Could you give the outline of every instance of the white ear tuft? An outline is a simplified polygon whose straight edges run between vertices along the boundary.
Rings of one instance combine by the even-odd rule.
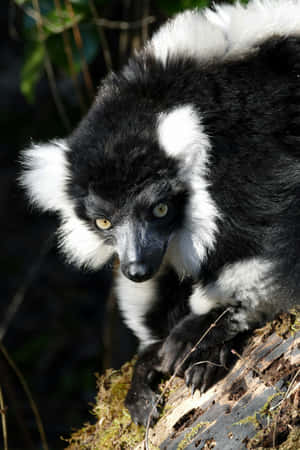
[[[177,108],[176,108],[169,112],[159,114],[157,130],[159,142],[161,146],[169,156],[180,157],[184,156],[186,158],[197,149],[204,151],[209,145],[208,137],[205,133],[199,117],[192,105],[188,104]]]
[[[37,206],[44,211],[51,211],[69,213],[72,208],[71,203],[68,199],[65,190],[69,175],[68,165],[65,154],[69,149],[64,140],[54,140],[46,144],[34,145],[23,152],[21,162],[24,169],[21,175],[20,180],[21,185],[25,188],[32,204]]]
[[[209,161],[211,145],[209,138],[205,131],[198,113],[191,103],[177,108],[170,112],[160,114],[158,118],[158,139],[161,146],[169,156],[177,158],[179,162],[179,176],[189,184],[190,192],[189,201],[186,208],[185,220],[181,230],[175,236],[170,243],[167,257],[180,276],[190,275],[197,278],[201,265],[207,257],[208,252],[214,248],[218,228],[217,223],[220,214],[209,191]]]
[[[84,267],[94,269],[99,269],[111,258],[114,252],[113,248],[108,246],[80,219],[73,214],[72,215],[64,217],[61,225],[58,231],[59,241],[59,246],[69,262],[74,264],[80,267]]]

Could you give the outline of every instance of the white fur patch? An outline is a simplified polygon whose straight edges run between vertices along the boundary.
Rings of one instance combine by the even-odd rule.
[[[156,290],[156,283],[155,278],[141,283],[136,283],[126,278],[120,271],[117,279],[116,288],[119,306],[126,324],[133,331],[140,341],[141,349],[157,341],[151,334],[150,330],[145,323],[145,316],[156,302],[157,293]]]
[[[25,150],[22,156],[22,162],[24,170],[20,178],[20,183],[26,190],[32,204],[45,211],[53,211],[59,213],[62,223],[58,231],[59,241],[59,246],[69,261],[77,265],[97,269],[104,265],[113,254],[114,250],[110,247],[106,246],[98,236],[81,220],[75,214],[72,201],[67,196],[65,189],[70,176],[67,161],[65,154],[69,149],[64,140],[56,140],[49,143],[40,145],[34,145],[32,148]]]
[[[32,204],[37,206],[44,211],[60,211],[69,212],[73,209],[70,201],[69,201],[65,192],[65,187],[69,177],[69,173],[65,154],[69,149],[64,140],[55,140],[45,144],[35,145],[23,152],[21,160],[24,170],[20,178],[20,183],[26,190]]]
[[[170,242],[166,259],[167,258],[181,276],[190,275],[197,277],[202,262],[206,259],[208,251],[213,249],[217,230],[216,220],[220,215],[215,204],[208,191],[209,165],[210,141],[203,128],[200,118],[192,105],[188,104],[166,113],[161,113],[158,117],[157,131],[159,143],[168,155],[175,157],[179,160],[180,168],[180,177],[188,183],[191,191],[189,202],[186,213],[186,218],[181,231],[174,236]]]
[[[159,114],[157,127],[158,139],[161,146],[169,156],[179,157],[185,153],[185,158],[195,150],[201,151],[205,152],[209,145],[208,138],[204,131],[197,114],[192,105],[187,104],[176,108],[169,112]]]
[[[254,0],[245,5],[238,3],[233,5],[225,4],[215,7],[215,11],[210,9],[189,11],[184,12],[168,22],[156,32],[147,47],[159,60],[166,64],[169,58],[183,57],[185,56],[194,58],[200,61],[223,60],[241,57],[254,49],[262,42],[275,36],[283,36],[300,35],[300,5],[299,0]]]
[[[195,11],[186,11],[169,21],[154,34],[147,48],[154,53],[155,57],[166,64],[169,58],[176,58],[176,56],[185,56],[197,59],[202,59],[206,58],[219,57],[225,54],[227,46],[227,42],[224,38],[224,34],[222,29],[217,27],[208,21],[203,13]]]
[[[242,307],[233,317],[239,325],[240,330],[247,330],[251,324],[260,322],[265,313],[270,317],[278,312],[278,308],[276,308],[277,299],[274,295],[276,288],[276,284],[270,273],[272,266],[270,262],[260,258],[254,258],[248,260],[225,266],[216,282],[210,284],[204,288],[200,285],[196,286],[189,300],[191,310],[196,314],[202,315],[219,305],[234,305],[241,301]]]
[[[202,315],[206,314],[214,308],[219,305],[219,299],[209,295],[200,283],[194,287],[193,292],[189,299],[190,308],[193,313],[198,315]]]
[[[240,293],[240,295],[245,296],[252,292],[259,290],[261,295],[262,294],[266,293],[271,282],[270,277],[266,277],[270,273],[271,263],[261,258],[254,258],[249,260],[239,262],[227,266],[222,270],[216,283],[217,288],[220,293],[220,298],[223,297],[231,298],[233,293]],[[253,302],[257,301],[253,297]]]
[[[68,216],[62,216],[62,224],[58,230],[59,242],[59,246],[65,255],[68,261],[78,266],[83,266],[88,268],[97,269],[101,268],[112,256],[114,252],[113,248],[106,245],[103,242],[97,234],[88,228],[87,224],[78,218],[74,213]]]

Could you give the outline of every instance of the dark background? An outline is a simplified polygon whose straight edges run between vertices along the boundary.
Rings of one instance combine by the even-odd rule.
[[[68,437],[72,429],[79,428],[85,421],[93,419],[89,416],[89,403],[93,401],[96,393],[95,372],[101,372],[108,367],[118,367],[132,356],[136,349],[136,340],[123,325],[115,306],[113,297],[108,301],[112,278],[111,272],[107,269],[97,272],[82,272],[65,264],[61,256],[57,253],[55,240],[56,218],[31,211],[17,180],[20,170],[18,162],[20,150],[33,143],[67,135],[66,127],[58,113],[47,77],[44,73],[36,86],[34,101],[30,104],[20,92],[20,77],[26,54],[26,43],[22,35],[23,11],[14,1],[1,0],[0,5],[0,225],[1,234],[0,255],[1,280],[0,285],[0,341],[2,341],[0,355],[0,385],[5,405],[4,413],[7,422],[9,449],[40,449],[41,445],[35,418],[19,378],[4,355],[5,349],[26,379],[42,419],[50,449],[64,448],[65,444],[59,437]],[[109,0],[101,12],[110,20],[137,21],[145,10],[156,18],[141,38],[141,29],[126,32],[115,29],[108,29],[106,34],[115,70],[121,65],[136,46],[164,20],[177,4],[179,10],[198,2],[191,0],[174,1],[120,0]],[[83,114],[79,99],[75,94],[71,78],[58,68],[54,67],[57,88],[65,108],[71,128],[75,127]],[[95,86],[108,71],[100,47],[99,51],[89,65],[90,74]],[[79,86],[84,93],[86,105],[90,101],[84,87],[84,78],[81,72],[78,77]],[[2,446],[2,435],[0,431],[0,449]]]
[[[65,447],[59,436],[68,437],[72,428],[78,427],[91,418],[88,412],[89,406],[96,394],[95,372],[102,372],[105,366],[118,367],[132,355],[135,349],[135,340],[123,325],[116,312],[107,314],[107,298],[111,283],[111,274],[109,270],[92,273],[85,273],[66,265],[56,250],[55,239],[56,219],[30,210],[17,181],[20,168],[18,164],[19,151],[31,143],[67,135],[59,117],[45,75],[38,84],[34,104],[29,104],[20,92],[20,71],[23,63],[24,43],[18,35],[19,16],[13,18],[15,6],[4,0],[0,4],[0,226],[1,233],[0,256],[1,277],[0,288],[0,330],[5,347],[27,381],[43,421],[50,450]],[[10,449],[30,449],[41,448],[35,418],[18,379],[0,351],[0,382],[3,392],[8,424],[8,441]],[[73,128],[80,119],[81,111],[72,91],[69,78],[57,74],[58,85]],[[100,79],[106,71],[100,54],[91,67],[93,79]],[[112,11],[116,18],[119,9],[117,4]],[[16,28],[16,35],[9,29],[13,24]],[[2,435],[0,431],[0,449],[2,446]]]

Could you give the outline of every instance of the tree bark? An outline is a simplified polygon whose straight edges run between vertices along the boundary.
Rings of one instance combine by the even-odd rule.
[[[93,411],[96,421],[73,434],[69,440],[69,450],[91,450],[100,449],[129,450],[160,449],[164,450],[205,449],[237,450],[260,448],[277,448],[283,450],[293,450],[300,449],[300,313],[282,314],[278,319],[255,331],[236,363],[226,376],[202,395],[197,391],[192,395],[181,378],[174,378],[172,382],[165,382],[161,387],[164,394],[164,407],[160,418],[153,428],[148,431],[132,423],[129,414],[124,405],[125,398],[132,374],[133,363],[127,363],[119,371],[109,370],[102,376],[98,378],[98,394]]]
[[[186,449],[214,449],[230,450],[251,448],[279,448],[281,444],[288,445],[288,438],[293,439],[292,449],[300,448],[300,413],[299,409],[300,397],[300,331],[290,334],[288,329],[291,325],[289,315],[284,313],[278,320],[256,332],[229,374],[201,396],[198,391],[192,396],[181,380],[177,380],[177,385],[167,399],[162,416],[154,428],[150,430],[148,444],[165,450]],[[286,329],[281,336],[277,334],[275,327]],[[137,449],[142,450],[144,444],[140,444]]]

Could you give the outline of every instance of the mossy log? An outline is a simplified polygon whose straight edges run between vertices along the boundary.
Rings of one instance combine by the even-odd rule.
[[[282,314],[278,319],[255,331],[235,365],[226,376],[204,394],[197,392],[192,395],[181,379],[177,378],[169,385],[164,394],[164,404],[160,419],[150,432],[147,444],[149,449],[175,450],[190,449],[217,449],[228,450],[261,448],[300,449],[300,316],[298,311],[288,314]],[[105,375],[98,378],[98,394],[93,411],[95,421],[73,434],[69,440],[68,450],[136,449],[141,450],[145,448],[145,429],[132,423],[128,412],[124,406],[124,401],[131,377],[133,362],[124,365],[120,371],[107,371]],[[166,383],[162,383],[161,387],[163,391]]]

